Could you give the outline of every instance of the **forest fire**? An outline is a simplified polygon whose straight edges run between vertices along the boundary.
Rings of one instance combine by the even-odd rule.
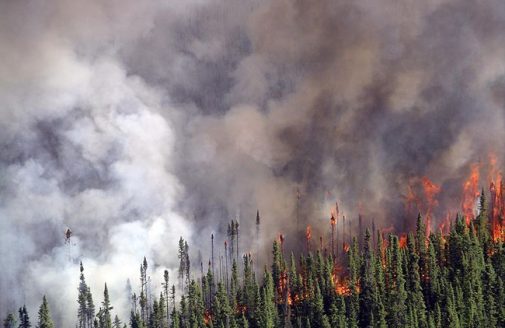
[[[433,212],[434,208],[438,205],[437,196],[441,192],[441,187],[433,182],[428,177],[424,176],[420,178],[412,178],[407,186],[407,192],[404,197],[406,214],[408,217],[412,217],[419,213],[423,214],[425,226],[427,227],[426,236],[430,234],[432,224]]]
[[[497,167],[497,160],[495,155],[491,154],[487,166],[479,162],[471,164],[469,173],[462,183],[461,200],[461,213],[465,220],[466,225],[469,226],[471,221],[476,218],[476,213],[480,212],[480,206],[477,201],[481,195],[480,187],[481,189],[486,182],[481,182],[481,169],[487,169],[487,181],[489,188],[486,193],[490,195],[489,200],[488,218],[490,223],[491,236],[494,241],[505,240],[504,216],[505,218],[505,196],[503,190],[503,182],[502,176]],[[438,220],[438,229],[442,233],[449,233],[451,219],[456,218],[456,212],[450,209],[446,209],[446,214],[439,216],[437,220],[434,213],[439,205],[438,197],[442,191],[442,187],[425,176],[421,178],[413,178],[409,180],[404,197],[405,211],[407,218],[412,217],[418,212],[424,217],[424,221],[426,228],[426,238],[430,235],[432,228],[437,225],[433,222]],[[486,192],[483,188],[481,192]]]
[[[440,191],[440,186],[435,184],[427,177],[423,177],[421,181],[422,181],[423,189],[426,200],[425,224],[427,229],[426,230],[426,237],[428,237],[430,233],[431,227],[431,223],[432,211],[434,207],[439,203],[435,198]]]
[[[349,285],[349,279],[343,275],[343,269],[340,265],[336,264],[335,263],[333,270],[331,278],[331,282],[337,294],[343,296],[348,296],[350,295],[352,291]]]
[[[278,304],[279,303],[283,303],[284,297],[284,296],[287,292],[289,295],[288,286],[288,275],[286,271],[284,270],[280,272],[279,280],[279,284],[277,292],[279,296]]]
[[[455,327],[505,327],[505,0],[363,1],[344,0],[296,1],[0,1],[0,281],[0,327],[17,328],[206,328]]]
[[[335,277],[334,286],[335,286],[335,290],[337,294],[343,296],[347,296],[351,295],[351,289],[350,289],[348,281],[344,279],[340,279],[339,277]]]
[[[492,237],[495,242],[503,241],[505,236],[504,222],[505,212],[505,201],[503,193],[503,183],[499,174],[495,181],[491,182],[490,188],[491,200],[490,198],[491,210],[491,225]]]
[[[478,164],[472,164],[470,174],[463,184],[463,188],[462,203],[461,202],[462,210],[462,214],[464,215],[467,225],[469,225],[471,220],[474,218],[474,212],[476,199],[480,195],[478,186],[480,173]]]
[[[284,244],[285,238],[283,234],[279,234],[279,238],[278,238],[281,250],[281,253],[285,252],[284,251]]]
[[[404,233],[402,233],[399,239],[399,244],[400,248],[404,249],[405,248],[407,247],[407,235]]]
[[[235,317],[247,318],[259,295],[261,305],[270,302],[281,314],[284,310],[287,315],[318,300],[324,292],[327,300],[337,297],[348,304],[350,298],[361,298],[374,289],[371,280],[377,279],[382,281],[382,287],[374,291],[387,290],[394,293],[400,293],[411,287],[410,293],[429,285],[450,269],[451,261],[456,261],[457,265],[467,265],[458,261],[467,248],[459,249],[458,238],[452,238],[453,234],[468,237],[469,233],[484,244],[477,243],[484,251],[486,257],[502,256],[501,243],[505,238],[503,220],[505,206],[502,175],[491,168],[488,177],[490,183],[488,192],[484,190],[480,196],[481,205],[477,207],[477,190],[480,175],[479,166],[472,166],[470,177],[465,180],[463,202],[471,215],[471,221],[448,210],[439,220],[438,233],[433,233],[431,228],[439,202],[437,198],[442,191],[440,186],[426,177],[412,180],[408,187],[407,206],[422,211],[416,233],[407,235],[407,231],[397,231],[395,225],[377,228],[376,242],[368,232],[363,239],[364,220],[359,213],[357,225],[359,238],[352,238],[350,219],[348,225],[342,224],[343,232],[349,229],[348,239],[342,233],[342,240],[338,244],[338,204],[331,211],[330,226],[324,225],[331,236],[332,254],[323,247],[323,237],[319,235],[319,247],[311,247],[312,235],[312,225],[307,225],[305,231],[306,254],[301,255],[298,270],[295,260],[289,268],[284,258],[285,237],[281,232],[276,235],[273,251],[274,259],[271,273],[265,271],[268,283],[263,282],[264,286],[252,288],[257,282],[252,270],[251,254],[244,255],[243,287],[237,293],[236,285],[239,280],[229,279],[228,257],[224,263],[220,260],[217,278],[223,289],[221,296],[234,297]],[[202,322],[209,327],[220,321],[223,312],[216,310],[219,306],[216,296],[215,287],[209,287],[204,279],[202,268],[201,288],[205,291],[205,309],[201,313]],[[339,250],[338,257],[333,252],[335,234],[337,238],[337,247],[342,246],[343,254]],[[226,255],[231,245],[225,239],[224,248]],[[214,233],[211,237],[212,259],[214,250]],[[416,278],[422,286],[412,290]],[[418,270],[418,276],[409,274],[411,269]],[[446,254],[448,248],[456,255]],[[487,234],[482,237],[483,226]],[[373,228],[375,233],[374,221],[370,220]],[[214,269],[209,261],[209,270]],[[185,253],[180,259],[188,258]],[[180,285],[185,286],[187,278]],[[486,194],[491,196],[486,201]],[[437,267],[438,272],[431,272]]]
[[[442,235],[444,234],[448,234],[450,230],[450,226],[451,218],[453,218],[455,216],[449,211],[448,210],[444,218],[440,224],[439,225],[439,231]]]
[[[212,314],[210,310],[206,310],[204,314],[204,323],[207,325],[211,323],[213,318],[212,319]]]
[[[308,253],[310,250],[310,246],[312,235],[312,230],[310,225],[307,225],[305,234],[306,244],[306,249]]]

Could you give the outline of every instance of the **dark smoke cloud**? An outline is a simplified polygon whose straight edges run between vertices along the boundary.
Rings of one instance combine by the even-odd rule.
[[[444,214],[445,207],[458,208],[462,182],[472,162],[485,161],[492,150],[503,161],[504,138],[505,4],[501,1],[433,0],[422,3],[418,1],[247,1],[225,0],[219,1],[142,2],[132,1],[82,2],[8,1],[0,2],[0,262],[0,316],[26,301],[33,314],[43,292],[49,295],[61,326],[73,326],[78,272],[76,262],[82,259],[97,299],[103,283],[107,280],[116,309],[128,309],[124,288],[127,277],[136,282],[138,263],[145,254],[152,263],[153,288],[158,288],[162,269],[169,267],[174,278],[177,265],[174,248],[180,235],[190,240],[191,250],[202,249],[205,263],[210,234],[214,232],[222,243],[227,222],[238,215],[244,236],[251,235],[257,207],[262,212],[262,246],[266,251],[276,234],[282,232],[293,245],[297,237],[297,189],[301,194],[299,207],[300,231],[308,222],[315,226],[315,234],[325,234],[330,208],[337,199],[342,210],[354,223],[360,211],[383,227],[405,228],[404,196],[408,182],[425,175],[443,187],[435,216]],[[63,230],[68,226],[75,231],[71,247],[63,244]],[[242,251],[251,251],[252,243],[243,241]]]

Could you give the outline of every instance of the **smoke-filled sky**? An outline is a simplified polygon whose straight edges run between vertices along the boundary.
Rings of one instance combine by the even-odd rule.
[[[130,278],[134,288],[138,287],[138,268],[144,255],[149,259],[153,287],[157,289],[165,267],[175,279],[177,263],[175,248],[180,235],[187,239],[195,259],[199,248],[206,259],[212,231],[223,241],[227,222],[238,216],[244,236],[252,232],[257,207],[262,215],[262,244],[266,248],[279,231],[294,241],[297,213],[302,225],[327,223],[331,204],[338,200],[341,211],[354,221],[359,211],[382,227],[405,228],[404,197],[408,184],[425,175],[441,187],[436,213],[460,204],[461,186],[472,162],[486,163],[490,152],[495,154],[500,165],[504,157],[505,53],[505,2],[501,0],[358,1],[348,0],[264,0],[84,1],[0,0],[0,316],[26,303],[33,317],[43,294],[47,294],[59,327],[71,327],[75,323],[79,260],[83,263],[97,303],[106,281],[116,310],[122,319],[127,319],[128,304],[125,281]],[[73,232],[70,245],[64,245],[64,231],[68,226]],[[245,241],[241,248],[248,252],[251,242]]]

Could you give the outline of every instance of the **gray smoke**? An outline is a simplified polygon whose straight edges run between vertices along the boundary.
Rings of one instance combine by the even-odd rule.
[[[79,259],[84,262],[85,272],[97,302],[107,281],[115,308],[124,320],[129,310],[125,286],[128,277],[137,288],[138,267],[144,255],[149,259],[154,290],[158,288],[162,270],[169,267],[172,279],[176,277],[177,260],[175,249],[179,235],[189,240],[193,256],[202,248],[204,264],[209,256],[210,233],[216,233],[219,249],[226,236],[226,224],[239,213],[242,235],[241,252],[254,251],[246,236],[253,236],[256,208],[262,215],[261,247],[267,252],[272,239],[281,232],[295,249],[299,232],[309,223],[315,226],[315,235],[326,235],[330,209],[336,201],[354,226],[359,211],[382,227],[407,228],[412,219],[405,214],[403,200],[409,182],[425,175],[442,187],[434,217],[438,220],[448,208],[459,209],[462,181],[468,175],[470,163],[481,161],[485,178],[489,153],[494,151],[500,165],[504,160],[505,50],[505,2],[497,0],[365,1],[336,0],[210,1],[74,1],[0,1],[0,268],[0,316],[26,302],[33,316],[43,293],[48,295],[58,326],[71,327],[75,322]],[[70,245],[64,244],[63,233],[68,226],[74,233]]]

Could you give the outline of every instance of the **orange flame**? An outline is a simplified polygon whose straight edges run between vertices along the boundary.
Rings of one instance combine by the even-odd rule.
[[[340,295],[347,296],[351,294],[351,290],[349,286],[349,282],[348,279],[344,278],[342,275],[342,271],[343,271],[342,267],[337,264],[335,264],[333,268],[333,270],[331,278],[331,282],[333,285],[337,294]]]
[[[491,196],[490,203],[491,210],[490,214],[491,218],[491,231],[492,239],[496,242],[505,240],[505,229],[503,224],[502,219],[505,215],[505,201],[503,193],[503,183],[501,173],[497,169],[497,159],[495,154],[491,153],[489,156],[490,166],[488,178],[490,182],[490,192]]]
[[[413,214],[413,210],[418,209],[419,207],[419,200],[415,193],[414,192],[411,184],[410,182],[407,186],[407,194],[404,196],[405,200],[405,210],[408,215],[409,215]]]
[[[436,195],[441,191],[440,186],[430,181],[428,177],[423,177],[421,181],[423,188],[424,193],[426,200],[426,212],[425,216],[426,234],[427,238],[429,236],[431,229],[431,213],[434,207],[438,205],[438,201],[435,199]]]
[[[447,212],[444,219],[443,220],[440,224],[439,226],[439,230],[442,235],[444,234],[448,234],[450,231],[450,222],[452,215],[453,214],[449,211],[447,211]]]
[[[403,234],[400,236],[399,243],[400,248],[406,248],[407,244],[407,235],[405,234]]]
[[[336,293],[339,295],[348,296],[351,294],[351,290],[349,286],[348,281],[343,279],[336,279],[336,280],[334,284]]]
[[[208,325],[212,320],[212,316],[209,310],[206,310],[204,316],[204,321],[205,325]]]
[[[476,199],[479,195],[478,185],[479,181],[479,164],[472,164],[470,174],[463,184],[462,210],[467,226],[474,217],[474,208]]]

